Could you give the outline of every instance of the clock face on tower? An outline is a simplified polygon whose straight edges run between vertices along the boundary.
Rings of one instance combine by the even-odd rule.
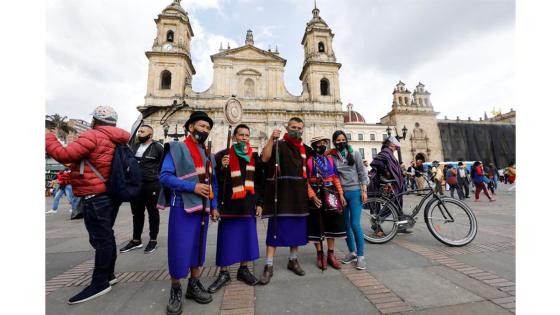
[[[172,44],[168,43],[167,43],[163,45],[163,50],[166,51],[171,51],[172,47],[173,48]]]

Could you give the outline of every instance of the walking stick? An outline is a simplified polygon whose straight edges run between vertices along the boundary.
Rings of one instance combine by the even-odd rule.
[[[275,173],[274,180],[275,178],[274,193],[274,233],[273,238],[276,239],[277,237],[277,222],[278,200],[278,177],[280,172],[279,167],[279,155],[278,142],[278,138],[275,143]]]
[[[199,267],[203,265],[202,260],[203,246],[203,242],[205,223],[205,214],[207,201],[211,203],[211,201],[205,197],[201,197],[202,199],[201,223],[199,238],[199,256],[198,265]],[[205,166],[205,175],[204,184],[210,185],[210,190],[211,192],[210,173],[211,161],[210,156],[212,140],[208,140],[208,145],[205,151],[207,160]]]
[[[224,105],[224,114],[225,118],[229,125],[228,129],[228,133],[226,150],[229,150],[231,142],[232,132],[232,126],[241,122],[243,110],[240,102],[234,98],[230,98]],[[223,188],[221,196],[220,195],[222,210],[224,206],[225,198],[226,182],[228,165],[224,173],[224,177]]]

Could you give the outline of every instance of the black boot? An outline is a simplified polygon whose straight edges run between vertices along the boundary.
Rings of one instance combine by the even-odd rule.
[[[259,281],[249,270],[247,266],[240,266],[237,273],[237,279],[244,282],[249,285],[253,286],[260,282]]]
[[[217,279],[208,287],[207,291],[210,293],[214,293],[224,286],[230,283],[231,281],[230,275],[228,271],[226,270],[224,271],[220,271]]]
[[[170,315],[178,315],[182,313],[182,289],[180,285],[177,287],[172,287],[170,291],[170,296],[169,301],[167,307],[167,314]]]
[[[211,294],[206,291],[206,290],[200,282],[198,278],[190,278],[188,281],[187,291],[185,296],[187,299],[191,299],[201,304],[206,304],[212,302],[212,298]]]

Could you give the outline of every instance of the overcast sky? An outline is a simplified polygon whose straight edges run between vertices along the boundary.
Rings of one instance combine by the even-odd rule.
[[[440,118],[445,116],[477,119],[494,108],[507,112],[518,105],[514,103],[514,56],[515,0],[356,0],[350,1],[316,0],[321,15],[335,34],[333,45],[337,59],[342,65],[340,72],[341,95],[344,108],[352,102],[355,110],[363,114],[367,122],[375,123],[391,109],[393,88],[400,79],[412,92],[420,80],[431,93],[432,103]],[[74,118],[90,120],[89,114],[95,106],[103,104],[114,106],[120,115],[119,125],[127,130],[138,115],[136,106],[143,104],[146,91],[148,64],[145,52],[150,49],[156,34],[154,19],[173,0],[103,0],[89,1],[51,0],[47,3],[46,68],[46,110],[48,114],[59,113]],[[300,44],[306,24],[312,18],[313,0],[183,0],[182,5],[188,13],[194,33],[191,52],[197,73],[193,78],[193,90],[205,91],[212,81],[211,54],[217,53],[221,42],[234,48],[244,44],[246,29],[252,29],[256,46],[263,49],[278,47],[281,57],[287,59],[284,77],[286,86],[293,95],[301,95],[302,86],[298,78],[303,64],[303,48]]]

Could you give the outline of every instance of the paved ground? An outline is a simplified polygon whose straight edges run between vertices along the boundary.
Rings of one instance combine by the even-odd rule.
[[[358,271],[348,264],[340,271],[328,269],[323,273],[314,266],[314,247],[309,245],[300,249],[299,261],[308,274],[300,278],[286,269],[288,249],[279,249],[275,261],[274,277],[269,285],[250,287],[236,281],[213,295],[213,302],[202,306],[186,299],[184,303],[184,314],[392,314],[502,314],[515,313],[515,194],[507,194],[504,189],[510,187],[501,185],[495,203],[466,201],[475,211],[479,224],[479,232],[475,240],[467,246],[459,248],[447,247],[432,237],[423,222],[416,224],[413,235],[398,235],[392,242],[382,245],[366,244],[367,271]],[[63,199],[58,214],[46,214],[46,314],[135,314],[164,314],[169,292],[169,283],[167,269],[167,211],[161,212],[161,223],[158,249],[153,254],[145,254],[140,250],[118,255],[116,273],[120,281],[109,294],[84,304],[70,306],[66,304],[67,299],[80,290],[89,282],[93,261],[93,253],[82,221],[69,221],[68,202]],[[129,204],[123,204],[114,227],[119,247],[130,239],[133,230]],[[206,265],[201,282],[208,286],[218,271],[214,268],[217,224],[210,224]],[[258,230],[262,257],[265,251],[264,240],[267,221],[259,221]],[[340,240],[336,245],[339,256],[346,252],[346,243]],[[258,277],[262,271],[263,263],[262,259],[253,264]],[[406,207],[418,201],[417,197],[410,197],[404,202]],[[46,198],[46,210],[50,207],[53,198]],[[148,238],[146,231],[143,236],[145,244]]]

